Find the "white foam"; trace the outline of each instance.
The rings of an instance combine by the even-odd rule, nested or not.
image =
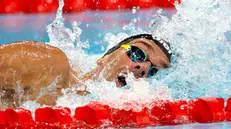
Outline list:
[[[123,29],[131,33],[126,33],[122,32],[117,34],[109,33],[105,33],[105,39],[109,44],[107,50],[123,39],[133,34],[150,32],[155,36],[162,38],[170,42],[174,52],[173,59],[172,68],[160,72],[154,77],[150,79],[141,79],[137,80],[132,77],[128,79],[128,86],[124,88],[117,88],[114,82],[108,82],[102,79],[97,81],[90,80],[85,83],[88,87],[87,88],[92,94],[85,97],[81,97],[73,92],[65,94],[58,99],[58,105],[66,106],[73,108],[86,104],[91,100],[99,100],[112,106],[122,109],[132,109],[139,110],[142,108],[142,104],[148,104],[155,99],[169,99],[173,98],[178,99],[183,99],[210,96],[216,97],[217,96],[228,97],[231,93],[229,89],[231,77],[228,72],[231,67],[231,48],[224,35],[224,32],[231,30],[230,1],[210,0],[185,0],[179,5],[175,5],[178,11],[170,19],[162,14],[163,10],[159,11],[150,22],[151,30],[143,30],[135,26],[137,19],[133,19],[130,24],[126,25]],[[74,22],[72,30],[64,26],[64,20],[60,11],[60,9],[63,5],[63,0],[60,0],[61,5],[58,12],[56,20],[51,24],[47,28],[50,39],[50,44],[57,46],[67,54],[72,63],[74,68],[80,67],[85,73],[96,66],[95,61],[101,55],[88,55],[82,50],[82,46],[87,46],[82,44],[87,43],[79,38],[82,32],[78,22]],[[73,44],[74,42],[79,42],[76,48]]]

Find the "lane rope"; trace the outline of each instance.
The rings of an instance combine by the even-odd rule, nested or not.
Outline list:
[[[32,117],[31,111],[22,108],[12,109],[7,109],[3,111],[0,111],[0,129],[9,128],[88,128],[111,127],[143,127],[154,126],[177,125],[195,123],[209,123],[218,122],[231,121],[231,98],[228,99],[225,107],[224,98],[200,98],[192,100],[153,100],[151,107],[143,107],[141,111],[126,110],[124,109],[120,110],[101,103],[97,101],[93,101],[86,105],[81,107],[77,107],[72,115],[71,110],[67,107],[55,106],[57,107],[45,107],[36,109],[35,114],[35,118]]]

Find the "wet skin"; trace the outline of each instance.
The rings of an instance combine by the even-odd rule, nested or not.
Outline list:
[[[170,63],[167,57],[161,49],[155,44],[151,41],[146,39],[137,39],[130,42],[132,45],[137,46],[144,50],[146,52],[147,56],[150,61],[139,63],[135,63],[128,57],[124,48],[120,48],[109,54],[104,57],[97,60],[97,67],[82,77],[77,76],[80,71],[73,71],[65,54],[59,49],[53,46],[46,44],[33,41],[28,41],[13,43],[5,45],[0,45],[0,109],[3,109],[11,107],[18,107],[22,103],[27,100],[37,101],[38,103],[48,105],[55,105],[56,99],[57,97],[62,95],[61,91],[63,88],[67,88],[75,86],[81,80],[85,81],[89,79],[95,80],[99,79],[99,74],[103,71],[103,77],[108,81],[115,81],[118,87],[125,85],[118,79],[122,72],[125,78],[128,72],[132,72],[136,78],[146,78],[150,67],[151,63],[159,69],[164,69],[170,67]],[[55,79],[56,81],[55,88],[51,89],[52,94],[39,95],[40,91],[44,88],[48,87]],[[77,91],[78,94],[85,95],[89,92],[86,91]]]
[[[65,54],[61,50],[57,48],[43,43],[25,41],[27,42],[22,42],[5,45],[0,46],[0,97],[1,95],[0,104],[0,109],[6,107],[16,107],[26,100],[35,100],[42,104],[54,105],[56,97],[61,95],[61,89],[64,88],[70,87],[78,81],[73,77],[74,73],[70,67],[68,60]],[[40,90],[50,85],[54,80],[57,80],[56,87],[48,92],[53,92],[57,95],[44,95],[39,97]]]
[[[165,54],[153,41],[141,38],[140,39],[136,39],[129,43],[140,48],[145,52],[149,60],[149,61],[142,62],[138,63],[134,62],[127,56],[126,51],[124,48],[120,48],[116,50],[112,53],[108,55],[107,54],[104,58],[100,58],[97,62],[98,65],[97,65],[96,69],[86,76],[85,77],[86,80],[90,78],[93,79],[97,79],[100,72],[102,71],[103,73],[104,79],[108,81],[115,81],[118,87],[119,86],[124,86],[124,84],[119,81],[118,78],[121,74],[122,72],[124,77],[125,76],[129,73],[127,72],[132,72],[136,78],[146,78],[151,65],[151,63],[158,69],[160,70],[171,67],[170,62],[168,58]],[[92,76],[95,75],[97,76]]]

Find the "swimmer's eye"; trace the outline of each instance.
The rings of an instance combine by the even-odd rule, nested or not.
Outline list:
[[[130,44],[126,44],[120,47],[127,49],[126,50],[128,51],[126,52],[129,58],[134,62],[143,62],[148,61],[148,59],[146,53],[140,48],[136,46],[131,46]],[[152,64],[150,68],[148,73],[148,77],[154,76],[158,71],[158,69]]]
[[[127,53],[130,58],[133,62],[143,62],[147,61],[147,56],[145,52],[141,49],[140,48],[135,46],[131,46]]]
[[[150,68],[149,72],[148,73],[148,77],[151,77],[155,75],[158,71],[158,70],[153,64]]]

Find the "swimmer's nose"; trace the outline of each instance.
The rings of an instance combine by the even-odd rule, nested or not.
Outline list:
[[[147,61],[148,62],[137,63],[136,62],[134,66],[133,66],[131,71],[133,72],[136,78],[146,78],[148,75],[149,70],[151,65],[151,63]]]

